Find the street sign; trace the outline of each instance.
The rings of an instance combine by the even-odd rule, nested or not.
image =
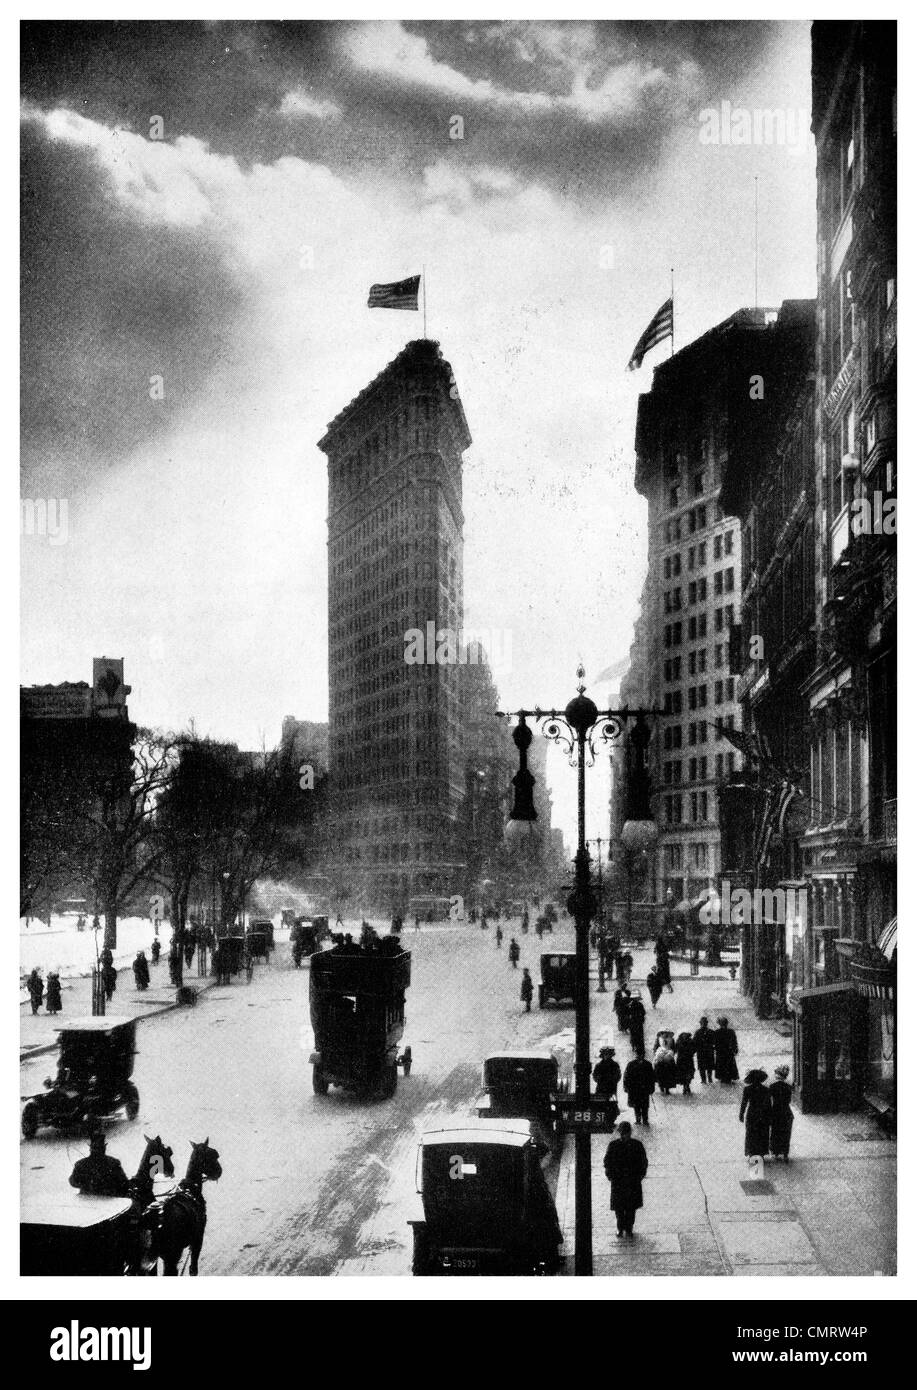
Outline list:
[[[556,1109],[565,1129],[576,1132],[601,1133],[610,1133],[614,1131],[620,1113],[616,1102],[611,1098],[591,1097],[588,1103],[581,1103],[573,1096],[557,1096],[555,1100]]]

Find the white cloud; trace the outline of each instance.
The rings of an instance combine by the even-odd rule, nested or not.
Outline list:
[[[292,90],[284,96],[279,108],[279,115],[295,118],[307,116],[325,120],[340,116],[341,110],[334,102],[313,97],[301,90]]]

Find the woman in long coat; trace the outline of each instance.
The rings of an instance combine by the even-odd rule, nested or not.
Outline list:
[[[725,1084],[730,1084],[738,1080],[739,1073],[735,1058],[738,1054],[738,1045],[735,1031],[728,1026],[728,1020],[724,1015],[717,1019],[718,1026],[714,1033],[713,1038],[716,1079]]]
[[[763,1156],[768,1150],[770,1138],[771,1112],[771,1099],[769,1089],[765,1086],[766,1072],[755,1069],[747,1072],[738,1119],[745,1124],[745,1142],[744,1151],[747,1156]]]
[[[662,1094],[668,1095],[677,1082],[676,1058],[671,1046],[671,1035],[664,1032],[657,1035],[657,1044],[654,1054],[654,1072],[657,1085]]]
[[[55,1014],[61,1011],[62,1007],[61,987],[58,972],[50,972],[48,976],[46,995],[46,1005],[48,1014]]]
[[[676,1073],[677,1082],[682,1085],[683,1095],[691,1094],[691,1083],[695,1075],[694,1058],[694,1041],[690,1033],[682,1032],[678,1037],[675,1045]]]
[[[44,983],[37,967],[34,967],[27,980],[27,988],[30,998],[32,1014],[36,1015],[44,997]]]
[[[706,1016],[702,1016],[699,1021],[699,1027],[693,1036],[694,1053],[702,1084],[706,1084],[712,1077],[715,1063],[714,1032],[708,1027],[708,1020]]]
[[[644,1049],[644,1023],[646,1015],[645,1007],[639,997],[631,1001],[629,1012],[629,1030],[631,1045],[636,1053]]]
[[[781,1065],[775,1069],[775,1080],[768,1088],[770,1099],[770,1152],[776,1158],[782,1157],[787,1164],[794,1116],[791,1108],[792,1086],[788,1081],[789,1066]]]
[[[663,984],[658,967],[652,966],[647,973],[646,979],[647,987],[650,997],[652,1006],[655,1010],[662,992]]]

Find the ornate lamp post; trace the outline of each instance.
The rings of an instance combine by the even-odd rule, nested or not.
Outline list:
[[[594,764],[597,752],[620,737],[629,719],[636,719],[636,728],[646,732],[646,742],[641,744],[644,763],[649,737],[645,711],[600,710],[585,693],[583,665],[577,668],[577,694],[563,710],[524,709],[497,713],[497,717],[518,719],[512,738],[519,752],[519,769],[512,780],[514,793],[507,838],[512,842],[538,818],[533,799],[534,778],[528,768],[528,749],[534,736],[526,720],[534,719],[545,737],[565,748],[578,774],[578,836],[573,890],[567,904],[575,922],[576,958],[575,1033],[575,1098],[577,1110],[588,1110],[590,1103],[591,1059],[589,1005],[589,929],[598,906],[591,882],[590,861],[585,832],[585,768]],[[589,1276],[593,1270],[592,1237],[591,1134],[586,1128],[575,1128],[575,1274]]]

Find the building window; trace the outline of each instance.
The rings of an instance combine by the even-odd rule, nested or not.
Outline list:
[[[730,556],[733,552],[733,532],[727,532],[724,537],[724,553]]]
[[[703,495],[704,491],[704,477],[703,473],[698,473],[694,475],[693,482],[694,497],[699,497]]]
[[[699,568],[706,564],[706,551],[707,547],[706,542],[700,542],[697,547],[697,561]]]

